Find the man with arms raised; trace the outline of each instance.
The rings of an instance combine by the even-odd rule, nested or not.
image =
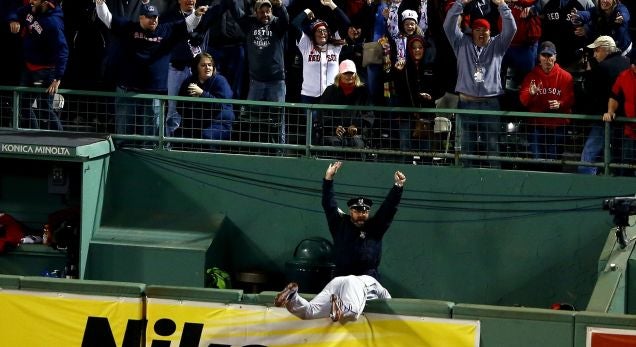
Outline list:
[[[334,243],[334,261],[336,265],[336,275],[367,275],[377,278],[379,277],[378,268],[380,262],[382,246],[382,238],[392,222],[401,198],[406,177],[401,171],[394,172],[394,184],[384,201],[374,216],[370,218],[370,210],[373,202],[365,197],[358,197],[350,199],[347,204],[349,208],[349,215],[345,214],[338,208],[333,187],[333,178],[342,165],[342,162],[338,161],[329,165],[323,181],[322,204]]]

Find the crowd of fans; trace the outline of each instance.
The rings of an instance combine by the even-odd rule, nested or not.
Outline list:
[[[620,72],[634,68],[630,24],[630,4],[615,0],[197,0],[76,0],[3,0],[0,13],[6,24],[0,32],[7,56],[0,84],[46,87],[50,97],[46,101],[51,109],[58,88],[117,91],[123,98],[115,103],[116,133],[157,134],[159,113],[157,100],[143,100],[132,104],[123,100],[128,92],[261,101],[325,104],[524,111],[554,113],[579,113],[599,116],[599,125],[591,128],[580,160],[597,161],[604,138],[600,120],[611,121],[617,116],[635,117],[632,89],[613,86]],[[314,144],[365,147],[374,127],[393,129],[401,150],[428,151],[433,113],[344,112],[340,110],[312,113]],[[238,110],[227,104],[194,112],[174,101],[169,101],[165,127],[167,135],[228,140]],[[482,152],[498,156],[498,136],[502,126],[496,116],[469,117],[456,115],[456,147],[468,154],[478,153],[477,138],[484,142]],[[569,120],[554,118],[534,118],[528,121],[530,148],[534,159],[557,159]],[[278,143],[285,143],[285,111],[278,112]],[[51,111],[48,124],[59,131],[63,126]],[[32,127],[38,128],[36,115],[28,114]],[[628,126],[623,135],[629,139],[636,138]],[[146,115],[139,125],[132,115]],[[581,168],[581,172],[594,173],[593,168]]]

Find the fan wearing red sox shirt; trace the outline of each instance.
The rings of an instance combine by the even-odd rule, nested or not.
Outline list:
[[[574,91],[573,76],[556,63],[557,57],[556,47],[552,42],[546,41],[541,44],[539,58],[539,63],[524,79],[520,88],[519,96],[521,102],[530,112],[545,113],[571,113],[574,102]],[[531,151],[535,159],[557,159],[565,137],[566,127],[569,123],[569,119],[561,118],[532,118],[528,121],[531,127],[529,143]]]

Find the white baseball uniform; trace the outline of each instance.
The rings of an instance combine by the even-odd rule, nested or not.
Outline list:
[[[339,55],[343,46],[326,43],[322,48],[315,46],[310,37],[303,33],[297,45],[303,58],[303,80],[301,94],[306,96],[315,97],[321,96],[326,87],[334,83],[335,77],[339,71]],[[338,32],[333,36],[337,39],[340,38]]]
[[[329,317],[331,309],[331,298],[332,294],[338,295],[342,302],[343,320],[357,320],[364,309],[367,300],[391,298],[389,293],[375,278],[365,275],[358,276],[348,275],[333,278],[315,298],[309,301],[303,298],[298,294],[294,295],[289,301],[286,306],[291,313],[302,319],[308,319],[325,318]]]

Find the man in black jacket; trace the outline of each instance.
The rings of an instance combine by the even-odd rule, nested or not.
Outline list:
[[[338,208],[333,187],[333,178],[343,162],[337,161],[329,165],[323,181],[322,204],[334,243],[334,261],[336,265],[336,276],[351,275],[368,275],[379,279],[378,267],[380,263],[383,237],[392,222],[401,198],[406,177],[401,171],[394,172],[394,184],[384,201],[374,216],[370,218],[370,210],[373,203],[370,199],[363,197],[357,197],[349,200],[347,204],[349,208],[349,215],[345,214]]]
[[[617,77],[621,72],[629,67],[629,60],[625,57],[621,55],[621,51],[617,48],[616,44],[612,37],[608,36],[600,36],[591,44],[586,46],[594,51],[593,56],[588,63],[588,67],[584,77],[584,83],[585,93],[588,105],[589,114],[598,115],[602,120],[602,115],[606,112],[607,108],[608,100],[611,94],[611,89]],[[604,145],[604,122],[592,125],[581,154],[581,161],[588,162],[597,162]],[[599,168],[591,166],[578,166],[578,173],[596,175]]]

